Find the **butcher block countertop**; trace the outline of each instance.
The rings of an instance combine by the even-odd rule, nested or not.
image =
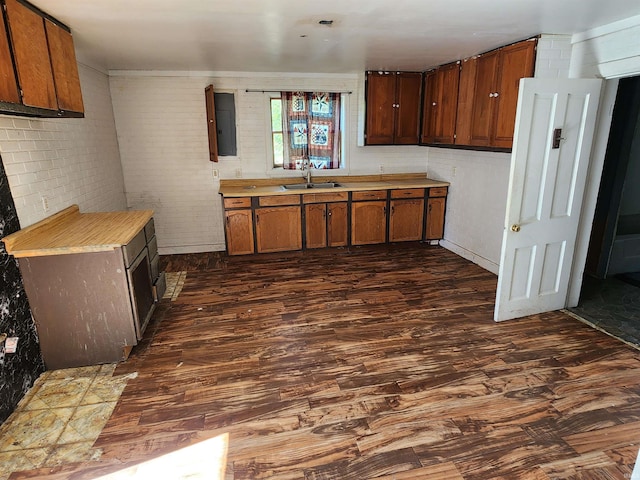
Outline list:
[[[353,191],[380,190],[415,188],[446,187],[450,183],[429,179],[423,174],[397,174],[354,176],[312,176],[312,183],[336,182],[341,186],[332,188],[294,189],[285,189],[282,185],[287,184],[305,183],[302,176],[289,178],[221,180],[219,193],[226,197],[248,197],[268,195],[282,195]]]
[[[106,251],[121,247],[128,243],[142,230],[153,215],[153,210],[122,211],[91,213],[80,213],[78,205],[73,205],[32,225],[7,236],[2,239],[8,253],[17,257],[28,257],[93,252]]]

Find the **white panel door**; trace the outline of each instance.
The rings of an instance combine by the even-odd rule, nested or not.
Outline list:
[[[587,174],[601,85],[600,79],[545,79],[527,78],[520,81],[519,95],[512,153],[509,187],[494,317],[495,321],[500,321],[558,309],[565,307],[583,194]]]

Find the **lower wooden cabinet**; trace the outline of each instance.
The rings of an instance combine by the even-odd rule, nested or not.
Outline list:
[[[256,209],[255,214],[255,223],[256,249],[258,253],[298,250],[302,249],[301,207],[297,206],[291,206],[260,208]]]
[[[345,201],[344,203],[333,203],[327,204],[327,246],[331,247],[346,246],[348,245],[348,205]]]
[[[409,241],[436,240],[443,238],[447,187],[442,187],[352,191],[249,197],[224,197],[225,230],[228,255],[234,255],[287,251],[355,245],[362,245]]]
[[[254,253],[254,233],[252,215],[251,209],[244,209],[242,210],[225,210],[225,222],[227,249],[229,255],[235,255],[250,254]]]
[[[344,246],[348,245],[347,202],[331,203],[309,204],[305,205],[305,222],[306,228],[305,232],[306,236],[305,247],[310,249],[317,248]]]
[[[389,230],[389,242],[415,241],[422,240],[423,234],[424,199],[398,199],[390,201]]]
[[[444,234],[444,228],[445,212],[447,189],[446,187],[430,188],[426,212],[425,237],[426,240],[437,240],[443,238]]]
[[[378,201],[353,202],[351,206],[351,244],[356,245],[377,244],[386,242],[386,201],[382,200]]]

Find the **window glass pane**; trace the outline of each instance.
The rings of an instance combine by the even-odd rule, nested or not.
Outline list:
[[[282,102],[280,98],[271,98],[271,109],[272,131],[275,132],[282,131]]]
[[[282,166],[284,162],[283,134],[274,132],[272,136],[273,138],[273,147],[274,161],[274,165],[278,166]]]

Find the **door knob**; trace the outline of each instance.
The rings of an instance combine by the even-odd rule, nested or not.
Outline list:
[[[511,231],[516,232],[516,233],[520,231],[520,225],[515,224],[511,226]]]

